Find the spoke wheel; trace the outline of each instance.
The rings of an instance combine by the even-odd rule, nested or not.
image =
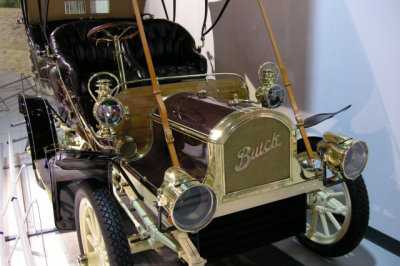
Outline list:
[[[351,202],[346,184],[342,183],[342,190],[335,190],[328,188],[324,188],[320,190],[312,192],[308,194],[307,203],[308,207],[307,212],[308,219],[307,224],[307,231],[306,236],[311,240],[322,245],[334,243],[340,240],[348,229],[351,218]]]
[[[76,225],[81,253],[87,258],[87,265],[132,265],[131,255],[128,241],[122,225],[121,219],[116,206],[108,190],[104,187],[94,182],[83,181],[77,192],[75,200],[75,212]]]
[[[83,198],[80,203],[79,210],[80,215],[79,218],[80,222],[81,240],[83,249],[89,260],[90,264],[97,265],[108,265],[109,263],[104,241],[100,228],[99,223],[96,217],[92,206],[90,202],[87,198]]]
[[[352,251],[359,243],[362,239],[368,225],[369,213],[369,203],[367,191],[362,176],[359,176],[355,181],[345,179],[343,183],[337,185],[332,187],[325,187],[307,194],[307,217],[306,234],[297,236],[299,240],[303,245],[324,256],[331,257],[342,256]],[[306,164],[308,159],[303,142],[300,140],[298,144],[298,159],[302,165]],[[315,152],[317,143],[322,139],[319,138],[310,138],[310,144]],[[319,162],[319,157],[316,153],[316,168],[320,166]],[[335,175],[330,178],[337,178]]]

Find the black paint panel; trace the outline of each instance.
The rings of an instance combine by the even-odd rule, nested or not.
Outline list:
[[[49,109],[48,108],[48,102],[44,98],[35,96],[30,96],[21,94],[18,96],[19,108],[20,113],[24,115],[31,151],[32,160],[40,159],[45,157],[45,147],[52,149],[57,146],[57,137],[54,125],[53,118]]]
[[[89,179],[96,179],[98,182],[107,183],[108,177],[108,157],[99,153],[74,150],[63,150],[56,153],[55,157],[49,161],[51,188],[54,216],[57,229],[62,230],[75,230],[75,224],[74,207],[75,195],[81,181]]]

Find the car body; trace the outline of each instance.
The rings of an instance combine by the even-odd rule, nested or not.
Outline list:
[[[261,85],[257,92],[258,104],[249,100],[249,84],[239,74],[207,73],[207,62],[196,47],[190,33],[177,23],[144,15],[139,19],[133,12],[143,12],[145,1],[140,1],[135,10],[130,1],[33,1],[21,0],[28,39],[39,84],[54,91],[53,105],[45,97],[19,96],[20,111],[26,120],[31,153],[38,184],[47,190],[52,201],[56,227],[61,231],[77,230],[81,252],[80,264],[132,264],[130,253],[168,246],[190,265],[203,265],[208,260],[267,244],[295,235],[305,245],[324,256],[341,256],[353,250],[361,240],[368,224],[369,210],[368,196],[361,173],[367,163],[368,149],[364,142],[334,133],[326,132],[323,137],[299,138],[298,130],[303,124],[297,124],[275,108],[280,106],[284,99],[284,89],[277,84],[280,69],[273,63],[264,64],[259,70]],[[315,157],[310,159],[307,142]],[[315,115],[313,124],[317,123],[323,120]],[[151,57],[147,57],[146,46]]]

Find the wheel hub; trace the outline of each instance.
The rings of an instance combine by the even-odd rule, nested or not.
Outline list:
[[[348,192],[345,184],[343,187],[343,191],[334,191],[333,189],[327,188],[312,192],[308,194],[308,209],[309,217],[307,225],[307,236],[314,241],[321,244],[327,244],[337,242],[343,235],[349,225],[350,207],[350,200],[348,196]],[[337,215],[341,215],[345,218],[343,222],[339,222],[337,219]]]

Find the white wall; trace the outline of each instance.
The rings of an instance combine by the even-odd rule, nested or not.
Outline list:
[[[335,111],[349,104],[353,105],[351,109],[309,130],[310,135],[320,135],[326,131],[336,132],[367,141],[370,151],[370,157],[364,176],[369,194],[371,207],[370,226],[400,241],[400,124],[397,120],[400,115],[400,15],[400,1],[396,0],[375,1],[371,0],[264,0],[284,60],[294,87],[296,96],[305,112],[318,113]],[[256,0],[246,1],[232,1],[216,30],[217,36],[208,35],[206,45],[202,52],[207,58],[207,53],[214,55],[214,38],[216,44],[215,51],[241,51],[231,54],[230,58],[216,54],[216,71],[236,71],[254,77],[259,63],[275,60],[271,51],[268,37],[264,38],[266,32],[262,20],[254,17],[260,16]],[[204,12],[203,1],[195,0],[178,0],[177,21],[186,27],[200,45],[200,34]],[[161,1],[148,1],[146,11],[164,17]],[[171,18],[172,15],[172,0],[166,0]],[[231,33],[242,34],[243,41],[240,36],[233,39]],[[223,3],[214,5],[217,12]],[[248,28],[242,26],[247,23],[253,23]],[[221,35],[226,35],[223,39],[219,40]],[[238,16],[246,13],[244,18]],[[247,54],[248,59],[241,58]]]
[[[314,113],[337,110],[348,104],[353,104],[352,108],[331,121],[322,124],[313,129],[313,133],[327,131],[340,132],[352,137],[366,140],[369,146],[370,154],[368,165],[363,175],[369,192],[371,211],[370,226],[396,239],[400,240],[400,128],[399,118],[400,114],[400,36],[399,32],[400,20],[400,1],[394,0],[375,1],[371,0],[313,0],[312,20],[310,20],[309,56],[308,75],[311,104],[310,112]]]

